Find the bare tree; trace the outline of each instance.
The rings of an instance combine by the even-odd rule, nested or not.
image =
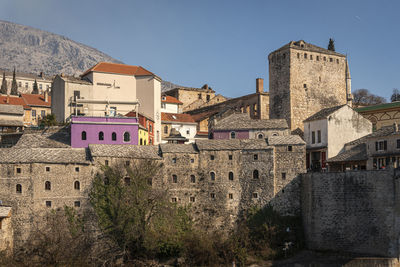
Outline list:
[[[375,95],[370,93],[368,89],[358,89],[353,92],[353,105],[356,106],[361,106],[379,104],[386,103],[386,99],[383,97]]]
[[[395,89],[394,87],[393,92],[391,96],[391,102],[400,101],[400,92],[396,87]]]

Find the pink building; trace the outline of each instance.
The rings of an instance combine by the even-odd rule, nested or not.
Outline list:
[[[71,146],[74,148],[88,147],[89,144],[120,144],[137,145],[138,137],[138,123],[137,118],[129,117],[101,117],[73,116],[71,120]]]

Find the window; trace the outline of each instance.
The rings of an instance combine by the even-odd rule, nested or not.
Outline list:
[[[16,193],[17,193],[21,194],[22,192],[22,185],[21,184],[17,184],[16,187]]]
[[[108,166],[109,165],[109,161],[107,160],[105,160],[105,166]]]
[[[51,185],[50,181],[46,181],[45,184],[45,190],[51,190]]]
[[[81,140],[86,140],[87,138],[87,136],[86,131],[82,131],[81,134]]]
[[[131,184],[131,180],[130,177],[125,177],[124,180],[125,185],[129,186]]]
[[[80,207],[80,201],[75,201],[74,203],[74,207]]]
[[[258,170],[254,170],[253,173],[253,179],[258,179],[259,178],[259,174]]]
[[[332,62],[334,60],[331,58],[329,58],[329,61]]]
[[[75,167],[75,172],[79,172],[80,170],[80,168],[79,167]]]
[[[317,132],[318,143],[321,143],[321,132],[319,129]]]
[[[210,100],[210,95],[207,95],[206,97],[206,101],[209,102]]]
[[[113,132],[112,135],[112,141],[116,141],[117,140],[117,136],[115,132]]]
[[[74,184],[74,189],[76,190],[80,190],[80,182],[79,181],[75,181]]]
[[[259,134],[258,135],[258,139],[263,139],[264,137],[265,136],[261,133]]]
[[[175,202],[176,203],[177,202],[177,198],[176,197],[172,197],[174,198],[171,198],[171,202]]]
[[[213,199],[215,199],[215,193],[210,193],[210,197]]]
[[[39,84],[39,89],[42,90],[42,84]]]
[[[177,175],[172,175],[172,181],[173,183],[177,183]]]
[[[387,149],[387,142],[386,140],[384,141],[379,141],[375,143],[376,145],[376,151],[386,151]]]
[[[152,178],[148,178],[147,181],[148,185],[152,186]]]
[[[167,134],[168,134],[168,126],[164,126],[164,133]]]
[[[22,82],[18,82],[18,87],[22,87]]]
[[[231,160],[233,159],[233,155],[229,155],[228,157],[230,161]]]
[[[150,123],[149,125],[149,132],[152,133],[153,131],[152,125]]]
[[[280,174],[282,175],[281,176],[284,181],[286,178],[286,173],[284,172]]]
[[[237,138],[236,137],[236,133],[235,132],[231,132],[230,134],[230,138],[233,139]]]
[[[307,84],[303,84],[303,87],[306,88],[307,88]]]
[[[339,64],[339,59],[336,59],[336,63]]]
[[[326,57],[324,55],[323,60],[326,61]]]
[[[177,161],[176,157],[175,159],[174,157],[172,160],[173,163],[176,163]]]
[[[292,147],[290,144],[287,148],[288,149],[286,150],[291,152],[293,148]]]
[[[310,60],[314,59],[313,58],[313,55],[310,55]]]
[[[45,203],[46,207],[51,207],[52,205],[51,201],[46,201]]]
[[[228,176],[229,180],[233,181],[234,180],[234,176],[233,172],[229,172]]]
[[[319,61],[319,56],[316,56],[316,60]]]
[[[28,82],[25,83],[25,88],[28,89]]]
[[[258,193],[254,192],[253,194],[252,192],[252,197],[256,199],[258,198]]]
[[[32,110],[32,118],[35,119],[36,119],[36,110]]]
[[[210,177],[211,181],[215,181],[215,173],[214,172],[210,172]]]
[[[312,131],[312,144],[315,144],[315,133],[316,132]]]
[[[130,133],[129,132],[125,132],[124,135],[124,142],[130,142]]]
[[[104,134],[101,130],[98,135],[98,139],[100,140],[104,140]]]
[[[231,193],[229,193],[228,196],[229,199],[233,199],[233,194]]]
[[[190,181],[191,183],[195,183],[196,180],[195,175],[190,175]]]
[[[198,95],[198,99],[202,99],[202,96],[200,92]]]
[[[215,156],[214,155],[210,155],[210,160],[214,160],[215,158]]]
[[[305,59],[307,59],[307,53],[305,53],[304,56]]]
[[[253,158],[255,161],[258,160],[258,154],[255,154],[254,153]]]
[[[190,130],[189,128],[186,132],[189,136],[190,133]]]
[[[195,202],[195,197],[190,197],[190,202]]]
[[[284,52],[282,55],[283,59],[287,58],[286,57],[286,54]]]
[[[164,109],[166,108],[166,103],[161,103],[161,108]]]
[[[192,157],[190,160],[191,163],[194,163],[194,159]]]
[[[21,172],[21,168],[17,167],[16,170],[16,171],[19,175]]]
[[[125,166],[130,166],[130,161],[125,161]]]
[[[397,139],[397,147],[399,150],[400,146],[400,139]]]
[[[80,91],[74,91],[74,100],[79,99],[80,99]]]
[[[47,83],[46,88],[46,89],[50,89],[48,88],[50,87]]]
[[[300,58],[300,54],[298,52],[297,54],[297,58],[299,59]]]
[[[46,111],[45,110],[41,110],[41,118],[44,118],[46,115]]]

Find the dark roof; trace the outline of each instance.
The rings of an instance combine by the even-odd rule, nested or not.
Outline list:
[[[162,153],[183,153],[194,154],[198,153],[198,152],[194,144],[160,144],[160,149]]]
[[[55,133],[52,137],[52,135],[43,134],[39,133],[35,134],[24,133],[15,145],[14,148],[67,148],[71,146],[67,143],[65,143],[65,140],[61,140],[58,138],[53,138],[57,135]]]
[[[89,147],[90,152],[93,157],[105,157],[126,158],[149,159],[160,159],[158,152],[158,146],[148,145],[150,146],[128,145],[118,145],[96,144],[90,144]]]
[[[296,135],[290,135],[286,136],[272,136],[268,138],[268,143],[271,145],[303,145],[307,144],[305,142],[300,136]]]
[[[266,142],[265,140],[257,139],[226,139],[222,140],[210,139],[204,140],[196,140],[196,145],[199,150],[236,150],[240,149],[245,150],[255,150],[272,149]]]
[[[6,120],[0,119],[0,126],[15,126],[19,127],[20,126],[24,126],[24,125],[23,121],[15,120]]]
[[[92,85],[92,83],[86,79],[84,78],[71,76],[61,75],[57,75],[57,77],[59,77],[66,82],[81,84]]]
[[[292,41],[278,49],[272,52],[271,54],[281,50],[284,50],[288,48],[294,48],[299,50],[303,50],[307,51],[320,53],[329,54],[337,56],[345,57],[345,55],[327,49],[308,43],[307,44],[304,40],[300,40],[298,41]]]
[[[285,119],[271,119],[267,120],[261,119],[251,119],[247,113],[234,113],[225,118],[221,119],[222,120],[216,122],[215,126],[212,128],[215,130],[242,130],[263,129],[288,129],[288,125]]]
[[[381,128],[366,136],[364,137],[369,138],[382,137],[391,135],[400,134],[400,132],[396,132],[396,131],[393,125],[389,126],[385,126]]]
[[[16,148],[4,148],[0,149],[0,153],[1,163],[65,163],[71,163],[90,164],[90,162],[85,149],[83,148]]]
[[[359,161],[363,161],[368,159],[367,154],[366,144],[362,143],[355,146],[339,154],[338,155],[327,160],[327,162],[340,162]]]
[[[347,105],[345,104],[343,105],[337,106],[323,109],[312,115],[303,121],[304,122],[306,122],[318,120],[325,119],[331,114],[343,107]]]
[[[373,111],[377,111],[385,109],[396,108],[400,108],[400,101],[395,101],[397,102],[386,103],[382,104],[374,105],[363,107],[357,108],[355,109],[356,111],[361,113],[364,112]]]

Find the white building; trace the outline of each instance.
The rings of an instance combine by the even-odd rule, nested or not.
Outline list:
[[[166,95],[162,95],[161,100],[161,112],[168,113],[181,113],[180,110],[180,106],[184,105],[183,104],[183,103],[174,97]]]
[[[80,78],[57,75],[54,79],[52,87],[52,113],[56,115],[57,120],[63,122],[68,121],[71,115],[106,116],[125,115],[133,109],[132,103],[137,101],[140,103],[139,112],[154,120],[154,134],[155,132],[154,144],[158,144],[161,140],[161,80],[158,76],[143,68],[144,67],[112,63],[100,62],[82,74]],[[75,99],[81,99],[83,102],[87,100],[92,101],[92,104],[76,103]],[[109,105],[102,103],[102,101],[110,101]],[[99,103],[94,103],[97,99]]]
[[[370,121],[366,119],[360,114],[347,105],[338,106],[324,109],[304,120],[304,139],[307,145],[306,163],[308,169],[318,170],[326,168],[326,160],[335,156],[344,150],[344,145],[347,143],[364,136],[372,132],[372,125]]]
[[[172,129],[176,129],[180,132],[181,136],[186,138],[189,140],[188,143],[192,143],[195,141],[195,137],[197,132],[197,124],[194,120],[190,114],[168,113],[162,113],[162,142],[165,143],[167,142],[166,138],[169,136]]]

